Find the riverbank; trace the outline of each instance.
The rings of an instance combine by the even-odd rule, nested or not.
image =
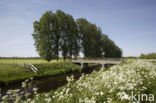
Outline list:
[[[67,78],[68,84],[60,88],[55,91],[52,91],[48,93],[41,94],[37,94],[34,99],[28,99],[27,102],[33,102],[38,103],[36,102],[47,103],[47,102],[54,103],[97,103],[95,102],[102,103],[119,103],[140,102],[150,102],[150,101],[154,103],[155,99],[151,95],[156,96],[156,64],[147,60],[141,60],[137,59],[139,60],[127,60],[120,64],[112,67],[109,70],[105,71],[105,69],[101,69],[100,71],[96,71],[88,75],[83,75],[75,82],[73,82],[73,77]],[[147,96],[144,96],[144,99],[138,99],[138,94],[139,95],[141,96],[142,94]],[[135,96],[135,99],[132,98],[132,93],[137,96]]]
[[[32,62],[35,67],[39,69],[40,72],[41,70],[41,74],[36,74],[31,70],[30,70],[23,66],[13,64],[13,60],[6,60],[6,62],[5,62],[4,58],[3,60],[0,60],[0,87],[4,87],[4,86],[16,84],[16,83],[20,83],[26,79],[31,78],[37,79],[46,77],[60,75],[65,73],[74,72],[78,72],[80,70],[80,66],[76,65],[77,64],[73,64],[70,62],[62,62],[64,61],[54,62],[46,63],[46,62],[42,60],[37,60],[41,62],[38,62],[34,60]],[[14,62],[22,64],[23,63],[31,63],[31,60],[22,60],[18,62],[16,61],[14,61]]]
[[[89,102],[94,103],[98,102],[99,103],[128,103],[133,101],[134,102],[148,102],[149,100],[153,102],[156,99],[151,96],[156,96],[156,60],[148,61],[150,60],[130,59],[127,60],[124,60],[124,62],[120,64],[111,67],[107,69],[101,69],[97,71],[94,71],[90,74],[82,74],[82,75],[78,80],[74,81],[74,76],[68,77],[66,78],[68,82],[67,85],[65,85],[57,89],[57,90],[46,93],[38,93],[36,92],[37,88],[32,88],[34,87],[29,85],[29,83],[23,83],[22,85],[23,89],[28,91],[30,86],[34,92],[29,92],[30,94],[35,95],[34,98],[26,98],[26,101],[21,100],[21,97],[17,94],[20,94],[22,91],[21,92],[17,89],[7,91],[7,95],[3,96],[2,100],[6,102],[9,101],[19,101],[27,103],[33,102],[34,103],[39,103],[37,102],[44,103],[87,103]],[[143,100],[137,98],[137,97],[143,95],[141,94],[146,95]],[[134,97],[136,98],[132,98],[133,93],[134,95],[138,95]],[[18,95],[14,97],[15,93],[16,94]],[[26,93],[24,96],[27,97]],[[27,82],[30,80],[26,80]],[[10,96],[12,97],[10,100]],[[49,88],[49,86],[46,87]]]

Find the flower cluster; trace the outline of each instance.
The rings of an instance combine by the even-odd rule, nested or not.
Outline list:
[[[37,88],[33,88],[33,91],[30,90],[31,87],[32,89],[32,82],[33,78],[29,78],[31,79],[27,79],[23,82],[22,83],[22,88],[20,89],[8,90],[6,94],[7,95],[2,96],[1,98],[1,102],[4,103],[23,103],[24,100],[28,100],[26,101],[28,102],[32,100],[29,98],[32,94],[37,94]],[[0,95],[1,97],[1,93]]]
[[[55,92],[53,95],[54,98],[53,102],[66,103],[74,102],[85,103],[94,103],[98,102],[105,103],[131,103],[131,91],[133,91],[136,93],[143,93],[148,89],[145,85],[146,82],[150,83],[150,79],[155,78],[156,80],[156,65],[153,64],[145,60],[141,60],[137,59],[139,60],[127,60],[119,65],[113,66],[108,70],[104,70],[102,69],[99,71],[95,71],[92,73],[88,75],[82,75],[82,77],[74,83],[70,85],[70,84],[59,92]],[[67,77],[68,83],[70,83],[70,79],[68,78]]]

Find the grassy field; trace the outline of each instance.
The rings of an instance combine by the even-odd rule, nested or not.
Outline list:
[[[3,64],[7,64],[20,63],[32,63],[30,64],[39,63],[49,63],[43,59],[0,59],[0,63]],[[56,62],[56,60],[52,60],[51,63],[54,62]],[[63,60],[58,60],[61,61]]]
[[[134,60],[127,60],[120,64],[112,67],[108,70],[101,69],[100,71],[96,71],[88,75],[82,75],[78,81],[74,82],[73,81],[73,77],[71,77],[67,78],[68,84],[65,86],[49,93],[39,94],[36,95],[34,99],[30,99],[26,101],[37,103],[39,102],[44,103],[131,103],[134,101],[133,103],[151,103],[155,103],[156,98],[150,99],[149,98],[149,94],[156,96],[156,64],[152,62],[154,61],[142,60],[136,60],[132,59]],[[138,95],[142,95],[143,94],[147,95],[147,99],[146,100],[146,96],[142,99],[138,100]],[[137,95],[136,98],[132,100],[132,92]]]
[[[24,80],[24,79],[32,77],[33,74],[34,76],[34,73],[33,72],[28,70],[23,67],[19,66],[16,66],[12,64],[6,64],[0,63],[0,86],[10,83],[10,84],[14,82],[18,82],[20,80]]]
[[[4,86],[9,84],[13,84],[14,83],[23,81],[25,79],[33,77],[37,78],[39,77],[52,76],[57,75],[68,72],[74,71],[78,71],[80,67],[69,62],[64,62],[61,60],[58,61],[60,62],[56,62],[56,60],[54,60],[49,63],[44,60],[40,59],[0,59],[0,86]],[[26,69],[26,67],[14,64],[16,63],[20,64],[29,63],[30,63],[34,65],[43,73],[41,74],[35,74],[32,70]]]
[[[67,77],[68,84],[62,87],[57,89],[56,91],[52,91],[48,93],[45,93],[39,94],[36,92],[36,88],[33,89],[35,95],[33,99],[27,98],[26,101],[22,101],[20,95],[19,97],[20,92],[17,90],[11,90],[7,93],[11,93],[2,97],[3,102],[13,102],[15,101],[21,103],[25,102],[26,103],[79,103],[133,103],[155,103],[156,99],[151,96],[151,95],[156,96],[156,60],[126,59],[123,63],[113,66],[106,70],[107,69],[102,69],[98,71],[95,71],[90,74],[83,75],[78,79],[80,80],[74,81],[74,80],[73,76],[69,77]],[[48,68],[50,65],[47,65],[48,67],[45,67],[46,65],[38,64],[35,65],[42,68]],[[24,86],[30,83],[22,83],[22,87],[26,88],[28,86]],[[133,93],[135,95],[135,99],[131,98]],[[143,99],[142,99],[141,95],[144,95]],[[56,66],[52,67],[53,68]]]

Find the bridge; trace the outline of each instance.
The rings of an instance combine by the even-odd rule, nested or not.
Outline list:
[[[122,59],[120,58],[109,58],[107,59],[82,59],[72,60],[73,63],[76,63],[81,64],[81,68],[85,67],[84,66],[84,64],[92,63],[101,64],[103,69],[104,67],[105,69],[105,64],[109,64],[107,65],[112,64],[118,64],[122,62]]]

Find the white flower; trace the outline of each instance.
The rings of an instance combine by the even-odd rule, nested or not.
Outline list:
[[[38,89],[39,88],[33,88],[34,94],[36,94]]]
[[[47,93],[46,92],[45,97],[48,97],[49,94]]]
[[[102,92],[100,92],[101,97],[104,93]]]
[[[35,100],[33,100],[29,103],[35,103]]]
[[[45,98],[45,100],[47,103],[51,102],[51,98],[49,97],[50,98]]]
[[[27,102],[30,102],[31,101],[30,97],[28,100],[27,98]]]
[[[35,78],[32,78],[34,77],[30,78],[32,80]]]
[[[8,97],[8,95],[6,95],[1,98],[2,100],[6,100]]]
[[[25,88],[26,87],[26,83],[24,82],[22,82],[22,88]]]

